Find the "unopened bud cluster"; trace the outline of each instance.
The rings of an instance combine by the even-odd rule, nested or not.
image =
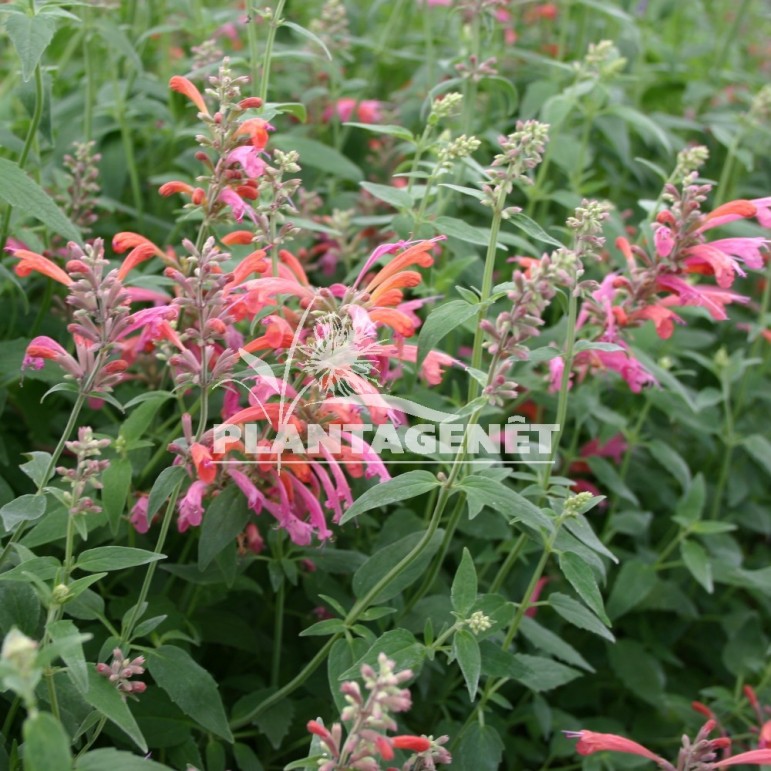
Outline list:
[[[481,611],[474,611],[468,619],[466,623],[471,631],[476,635],[488,630],[492,627],[492,622],[490,618]]]
[[[325,0],[318,17],[312,20],[310,26],[311,31],[319,37],[329,49],[334,49],[339,53],[350,47],[350,37],[348,17],[345,5],[341,0]]]
[[[70,183],[67,188],[66,196],[61,196],[60,200],[65,206],[66,213],[71,221],[85,233],[90,232],[93,224],[97,219],[97,215],[94,210],[100,192],[98,163],[101,159],[101,155],[94,152],[95,141],[81,143],[74,143],[72,154],[66,154],[63,159],[63,164],[70,176]]]
[[[509,135],[499,137],[499,143],[503,152],[496,155],[490,167],[486,171],[490,183],[483,186],[484,197],[482,203],[495,209],[503,209],[503,202],[513,189],[514,183],[528,185],[532,182],[527,173],[541,163],[548,139],[549,125],[534,120],[520,121],[516,124],[516,131]]]
[[[670,179],[673,184],[682,184],[685,177],[699,170],[709,158],[709,151],[707,147],[702,145],[688,146],[678,153],[675,169]]]
[[[611,80],[624,69],[627,63],[626,58],[622,57],[613,42],[608,40],[604,40],[597,43],[591,43],[583,60],[573,63],[573,68],[579,78],[584,79],[596,78],[602,80]]]
[[[410,735],[388,736],[386,732],[396,730],[397,724],[390,714],[409,710],[412,704],[409,690],[400,687],[403,682],[413,677],[411,670],[396,671],[394,662],[381,652],[376,669],[366,664],[360,667],[365,689],[370,693],[365,697],[359,684],[354,681],[344,682],[341,688],[347,703],[341,714],[341,721],[349,724],[348,734],[344,741],[341,723],[335,723],[329,730],[318,721],[308,722],[308,730],[320,739],[325,757],[319,761],[319,771],[379,771],[381,759],[387,761],[393,760],[397,749],[408,750],[414,753],[403,767],[408,770],[433,769],[437,763],[451,763],[450,753],[442,746],[449,740],[446,736],[438,738]]]
[[[577,516],[581,511],[592,499],[592,493],[588,492],[582,492],[568,497],[563,503],[563,515],[567,517]]]
[[[84,426],[78,429],[78,440],[69,441],[65,443],[66,448],[76,456],[76,464],[74,468],[57,467],[56,472],[70,483],[70,491],[62,493],[63,500],[68,508],[70,515],[76,515],[90,513],[99,513],[101,509],[90,496],[85,495],[87,489],[102,489],[102,484],[100,480],[101,475],[109,465],[109,461],[97,459],[103,449],[110,445],[111,440],[107,438],[96,440],[90,427]]]
[[[100,663],[96,664],[96,671],[116,687],[119,692],[126,694],[142,694],[146,689],[146,683],[131,679],[144,674],[144,666],[145,660],[143,656],[139,656],[133,659],[126,658],[120,648],[114,648],[113,657],[111,664]]]
[[[429,125],[436,125],[439,121],[458,115],[461,109],[463,98],[462,94],[458,92],[449,92],[440,97],[436,98],[433,102],[428,120]]]

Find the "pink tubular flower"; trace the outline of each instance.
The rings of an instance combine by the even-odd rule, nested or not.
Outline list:
[[[642,745],[632,740],[614,734],[600,733],[587,730],[563,732],[567,738],[575,738],[579,740],[576,746],[577,752],[582,755],[588,755],[602,751],[611,751],[639,755],[655,762],[664,767],[669,765],[665,759],[649,750]]]
[[[371,124],[379,123],[382,118],[382,102],[375,100],[366,100],[358,101],[353,98],[346,97],[337,100],[336,105],[327,107],[323,115],[323,121],[327,122],[336,114],[339,119],[344,122],[351,121],[355,111],[357,121],[362,123]]]
[[[250,178],[255,178],[259,177],[263,174],[265,167],[265,163],[259,158],[259,150],[255,147],[251,145],[245,145],[236,148],[229,153],[226,160],[228,164],[239,163]]]
[[[705,308],[713,318],[718,321],[727,320],[727,314],[724,307],[732,302],[747,303],[749,298],[718,287],[697,286],[689,283],[683,279],[672,275],[662,275],[657,278],[657,284],[661,289],[674,292],[678,299],[678,304],[686,306],[696,306]]]
[[[771,764],[771,750],[767,749],[758,749],[739,754],[710,765],[714,769],[744,764],[757,765],[762,765]]]
[[[179,532],[183,533],[191,526],[199,526],[202,521],[203,512],[202,499],[208,487],[207,483],[199,480],[192,483],[186,494],[179,504],[178,509],[179,514],[177,525]]]
[[[131,510],[131,514],[129,520],[130,523],[138,533],[143,534],[147,533],[150,527],[150,523],[148,519],[148,508],[149,496],[143,493],[137,500]]]

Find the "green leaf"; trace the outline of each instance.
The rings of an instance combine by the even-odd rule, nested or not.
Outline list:
[[[517,654],[517,658],[523,666],[527,669],[527,673],[516,678],[531,690],[538,692],[549,691],[566,684],[581,676],[582,672],[548,658],[523,654]]]
[[[664,674],[658,660],[649,654],[645,646],[635,640],[624,639],[619,641],[608,649],[608,657],[611,667],[619,679],[630,693],[656,707],[660,704],[663,697]]]
[[[126,458],[118,458],[111,461],[109,466],[104,471],[102,479],[103,487],[101,495],[103,508],[108,520],[112,534],[117,534],[121,519],[125,511],[128,496],[131,485],[132,471],[131,462]]]
[[[592,611],[606,624],[610,627],[610,621],[606,615],[602,598],[595,575],[591,567],[578,555],[572,552],[562,552],[559,557],[559,564],[564,576]]]
[[[106,546],[87,550],[79,555],[76,564],[77,568],[90,572],[120,570],[146,564],[166,558],[164,555],[146,550],[130,547]]]
[[[352,587],[356,598],[362,598],[384,578],[405,556],[411,552],[423,537],[422,531],[409,535],[375,552],[354,574]],[[384,602],[394,597],[421,577],[427,568],[431,558],[439,548],[444,531],[439,529],[416,559],[401,571],[371,599],[372,603]]]
[[[44,495],[25,494],[6,504],[0,509],[0,516],[6,531],[10,532],[15,529],[18,524],[22,522],[37,520],[43,515],[46,509],[46,499]]]
[[[8,633],[12,627],[16,627],[27,636],[37,637],[40,622],[41,606],[38,596],[31,586],[20,582],[0,583],[0,636]]]
[[[766,471],[766,473],[771,475],[771,443],[763,436],[758,434],[754,434],[743,440],[742,445],[759,465]]]
[[[607,606],[607,613],[614,621],[635,607],[647,597],[653,589],[657,581],[656,572],[651,565],[635,560],[631,560],[624,563],[619,572],[609,598]]]
[[[51,230],[68,240],[82,243],[82,238],[80,233],[50,196],[14,162],[7,159],[0,159],[0,198],[23,214],[33,216]]]
[[[209,505],[203,518],[200,535],[198,553],[198,567],[204,571],[217,555],[235,541],[237,535],[242,532],[250,517],[250,512],[247,501],[242,492],[235,485],[231,485],[221,492]]]
[[[541,511],[538,507],[502,482],[479,474],[466,476],[457,486],[464,491],[467,497],[470,518],[475,517],[486,505],[503,514],[508,518],[520,522],[530,528],[539,532],[543,529],[550,532],[553,528],[551,522]]]
[[[284,151],[295,150],[300,154],[300,166],[309,166],[337,177],[355,182],[361,181],[364,176],[362,170],[340,152],[333,148],[315,140],[290,134],[286,134],[272,139],[270,143]]]
[[[394,661],[396,670],[411,669],[417,673],[425,658],[425,647],[419,643],[411,633],[404,629],[394,629],[385,633],[372,643],[364,654],[349,668],[339,676],[340,681],[355,678],[359,678],[361,666],[366,663],[377,670],[377,663],[378,657],[382,652],[390,659]]]
[[[451,600],[453,609],[465,620],[477,599],[478,587],[477,575],[473,560],[468,549],[464,546],[462,557],[454,578],[451,589]]]
[[[25,463],[20,465],[20,469],[31,479],[38,488],[42,488],[48,481],[52,477],[54,472],[53,468],[46,478],[46,472],[48,469],[51,458],[51,454],[46,452],[33,451],[24,455],[30,459]]]
[[[302,631],[299,635],[300,637],[319,636],[328,636],[336,634],[345,630],[345,625],[343,620],[334,618],[336,619],[326,619],[313,624]]]
[[[401,474],[364,492],[343,515],[339,524],[344,524],[350,521],[360,514],[375,508],[383,508],[393,503],[413,498],[427,492],[440,484],[434,475],[425,470],[417,470]]]
[[[680,543],[680,553],[687,568],[692,575],[705,590],[709,593],[713,592],[713,584],[712,569],[709,557],[706,551],[699,543],[690,540],[686,540]]]
[[[30,80],[44,52],[50,43],[56,30],[57,23],[55,18],[46,14],[39,14],[32,16],[22,13],[8,16],[5,28],[20,58],[22,79],[26,82]]]
[[[456,749],[453,753],[453,760],[452,767],[460,770],[487,771],[498,771],[502,766],[504,745],[497,731],[487,723],[483,725],[475,720],[461,736]]]
[[[322,49],[326,57],[330,61],[334,60],[329,50],[324,42],[318,36],[308,29],[298,24],[288,20],[283,20],[280,25],[289,28],[311,41]]]
[[[615,638],[592,612],[569,596],[559,593],[552,593],[548,600],[549,604],[560,616],[573,625],[591,632],[614,643]]]
[[[588,663],[578,651],[553,632],[542,626],[533,618],[524,615],[521,622],[520,629],[522,636],[526,639],[539,651],[559,659],[565,663],[583,668],[590,672],[595,672],[594,668]]]
[[[229,742],[233,740],[217,684],[210,674],[192,659],[186,651],[173,646],[164,645],[149,653],[146,665],[156,682],[180,708],[184,713],[198,722],[201,726]]]
[[[668,471],[678,482],[684,491],[688,490],[691,486],[691,475],[689,467],[683,458],[672,448],[670,444],[662,440],[657,439],[649,443],[647,447],[652,458]]]
[[[156,479],[150,492],[148,500],[148,505],[147,520],[151,521],[162,505],[172,494],[177,487],[186,477],[186,472],[182,466],[170,466],[163,470]]]
[[[45,712],[41,712],[27,718],[24,722],[23,729],[23,765],[24,771],[66,771],[72,768],[72,758],[70,752],[70,739],[59,720],[49,713]]]
[[[344,122],[342,125],[359,128],[378,134],[382,134],[394,136],[403,140],[415,143],[415,138],[412,133],[406,128],[401,126],[388,124],[370,124],[355,122]]]
[[[254,721],[262,732],[267,736],[274,749],[279,749],[283,740],[290,729],[292,720],[294,716],[294,704],[286,698],[272,707],[270,711],[264,712],[257,716]]]
[[[102,748],[104,749],[93,750],[78,758],[75,764],[74,771],[104,771],[108,769],[112,771],[168,771],[169,767],[144,757],[112,748]]]
[[[121,424],[120,436],[130,445],[142,437],[152,424],[157,413],[163,403],[173,396],[169,391],[149,392],[142,401]],[[124,405],[127,410],[137,402],[132,400]]]
[[[453,655],[457,660],[464,678],[469,694],[470,700],[474,701],[478,689],[478,685],[481,672],[481,655],[478,641],[468,629],[461,629],[455,633],[453,643]]]
[[[376,198],[387,203],[397,209],[411,209],[414,203],[412,195],[405,189],[379,184],[367,182],[361,182],[360,186],[369,193]]]
[[[127,704],[114,685],[104,677],[98,674],[94,668],[88,667],[89,688],[83,695],[84,700],[129,736],[142,752],[147,752],[147,745],[138,725]]]
[[[483,640],[479,645],[482,658],[482,673],[487,676],[497,678],[517,679],[527,674],[528,670],[518,659],[514,653],[503,650],[491,640]]]
[[[471,305],[463,300],[452,300],[433,309],[422,326],[420,330],[416,360],[416,369],[419,370],[427,354],[445,337],[454,329],[480,312],[480,305]]]
[[[524,232],[531,238],[537,241],[549,244],[556,247],[563,247],[562,243],[548,234],[541,226],[524,213],[520,212],[512,214],[509,219],[516,227]]]
[[[49,625],[47,629],[49,635],[56,648],[56,652],[67,665],[70,678],[81,693],[85,693],[89,687],[88,669],[82,645],[84,636],[79,631],[73,622],[69,620],[60,620]],[[86,638],[90,638],[89,634]]]
[[[610,114],[617,115],[628,124],[630,128],[642,138],[645,142],[650,142],[654,141],[659,143],[665,151],[669,152],[671,149],[671,143],[666,133],[662,130],[658,124],[643,113],[627,105],[617,104],[612,104],[607,109]]]
[[[490,233],[489,229],[479,228],[468,224],[463,220],[457,218],[445,216],[438,216],[433,224],[438,233],[460,240],[467,243],[487,246],[490,241]]]
[[[705,481],[703,476],[700,472],[694,479],[684,496],[678,501],[675,512],[676,514],[676,521],[686,527],[690,526],[701,519],[705,505],[706,495],[706,490]]]

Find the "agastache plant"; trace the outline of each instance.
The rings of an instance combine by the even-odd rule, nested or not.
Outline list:
[[[676,763],[672,763],[637,742],[615,734],[599,733],[587,730],[577,731],[563,731],[568,738],[579,739],[576,748],[580,755],[589,755],[598,752],[607,751],[638,755],[656,763],[662,771],[707,771],[741,765],[763,765],[771,763],[771,750],[760,749],[729,756],[731,742],[730,738],[724,737],[709,740],[709,735],[716,727],[715,720],[708,720],[692,741],[688,736],[682,736],[682,746]]]
[[[438,738],[408,735],[389,736],[388,732],[396,731],[398,726],[391,714],[408,711],[411,706],[410,690],[399,686],[414,677],[410,669],[396,671],[394,662],[383,653],[378,656],[377,670],[366,663],[361,666],[361,674],[367,694],[363,693],[357,681],[345,681],[340,688],[347,704],[340,715],[340,721],[328,729],[317,720],[310,721],[307,726],[309,732],[319,738],[323,755],[319,762],[319,771],[381,771],[381,760],[390,761],[395,758],[395,750],[406,750],[415,753],[402,765],[402,771],[433,771],[437,764],[450,764],[453,758],[443,745],[449,740],[447,736]],[[347,735],[343,737],[342,724],[347,724]]]

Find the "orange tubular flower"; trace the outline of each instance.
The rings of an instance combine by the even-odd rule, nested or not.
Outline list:
[[[179,181],[171,181],[162,185],[159,189],[159,194],[165,197],[178,193],[183,193],[192,196],[194,189],[192,185]]]
[[[236,133],[239,135],[245,134],[249,136],[252,146],[261,151],[267,145],[269,137],[268,132],[269,123],[263,119],[259,118],[251,118],[241,123]]]
[[[213,482],[216,476],[217,470],[212,460],[211,454],[208,448],[199,443],[193,443],[190,447],[191,454],[196,471],[199,480],[209,484]]]
[[[424,268],[430,267],[434,261],[429,252],[433,247],[434,241],[422,241],[410,247],[392,260],[378,272],[366,287],[366,291],[372,293],[379,286],[399,272],[411,266],[416,264]]]
[[[153,256],[157,256],[165,260],[167,256],[160,248],[148,239],[138,234],[126,231],[116,234],[113,238],[112,244],[115,252],[120,254],[127,250],[131,249],[120,268],[118,275],[122,281],[132,269]]]
[[[264,250],[256,250],[243,259],[232,272],[233,278],[225,287],[226,292],[227,291],[242,283],[247,277],[253,273],[265,273],[268,269],[269,265],[265,258],[266,254]]]
[[[182,76],[173,76],[169,82],[169,86],[172,90],[184,95],[192,101],[199,110],[199,112],[209,115],[209,112],[204,101],[203,97],[197,87],[189,80]]]
[[[266,317],[265,322],[267,329],[265,334],[243,346],[243,349],[250,353],[271,348],[274,349],[285,349],[290,347],[294,339],[295,331],[283,318],[274,315]]]
[[[26,277],[32,272],[38,272],[66,286],[70,286],[74,281],[65,271],[50,260],[36,253],[26,250],[20,249],[13,252],[13,256],[21,261],[14,268],[16,274],[21,277]]]
[[[221,240],[224,245],[244,245],[251,244],[253,240],[253,234],[251,231],[241,230],[237,230],[225,235]]]

